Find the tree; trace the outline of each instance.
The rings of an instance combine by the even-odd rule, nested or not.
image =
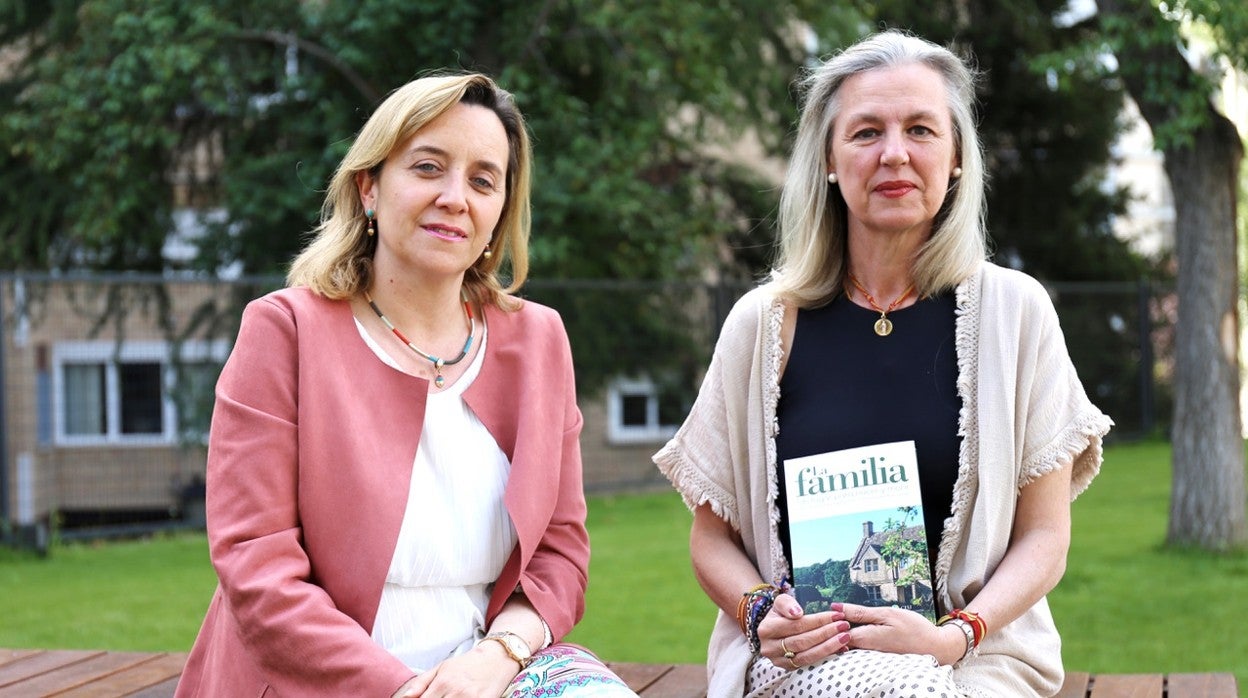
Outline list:
[[[1248,545],[1242,428],[1240,408],[1237,231],[1237,194],[1244,147],[1235,126],[1212,102],[1218,71],[1195,70],[1184,53],[1183,22],[1207,22],[1223,55],[1242,68],[1248,61],[1248,10],[1241,4],[1182,0],[1160,8],[1144,3],[1099,0],[1100,22],[1118,64],[1118,73],[1153,131],[1174,196],[1178,302],[1175,379],[1175,419],[1172,433],[1174,465],[1168,543],[1224,550]]]
[[[918,507],[908,506],[898,508],[899,518],[887,518],[882,531],[883,536],[879,555],[887,565],[894,585],[898,587],[906,587],[925,581],[931,583],[930,577],[927,540],[922,527],[911,525],[911,520],[918,515]]]
[[[197,255],[183,264],[205,274],[230,266],[248,273],[280,273],[316,220],[323,183],[373,106],[386,92],[431,69],[483,69],[515,94],[533,132],[536,157],[532,275],[536,279],[567,278],[678,280],[701,275],[723,239],[765,247],[758,223],[772,194],[756,174],[709,155],[707,146],[754,132],[767,152],[780,152],[794,114],[788,81],[806,56],[799,19],[829,25],[836,13],[811,0],[712,2],[599,3],[595,0],[463,2],[245,0],[211,3],[121,0],[7,1],[0,19],[0,42],[14,58],[0,74],[0,139],[8,159],[0,180],[0,268],[162,270],[169,264],[162,251],[179,211],[198,211]],[[655,294],[624,304],[587,292],[551,300],[536,285],[531,293],[575,317],[573,342],[581,384],[592,387],[627,366],[688,371],[704,362],[673,320],[670,299]],[[629,354],[601,343],[618,326],[635,327],[638,349]],[[748,278],[750,271],[728,256],[719,273]]]
[[[324,93],[323,100],[298,100],[298,77],[282,71],[284,47],[236,38],[248,26],[274,25],[298,14],[299,2],[205,4],[164,1],[137,3],[115,0],[92,0],[84,2],[10,3],[15,10],[0,34],[19,57],[0,89],[7,95],[0,131],[12,162],[0,176],[12,204],[1,218],[4,268],[160,271],[166,265],[162,253],[176,209],[241,211],[216,221],[213,234],[204,236],[197,266],[208,269],[239,260],[247,271],[270,271],[278,265],[264,264],[253,240],[263,233],[278,259],[287,257],[315,216],[314,191],[327,175],[324,123],[341,124],[350,107]],[[298,181],[295,164],[301,162],[306,181]]]

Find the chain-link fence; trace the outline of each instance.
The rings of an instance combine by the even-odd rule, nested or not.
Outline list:
[[[38,541],[50,531],[66,537],[202,524],[205,446],[215,380],[235,335],[243,304],[281,284],[281,279],[189,280],[129,275],[69,276],[4,274],[0,282],[0,533]],[[582,441],[586,488],[595,492],[662,485],[649,456],[672,434],[692,402],[723,318],[749,284],[565,281],[529,283],[522,295],[560,310],[569,332],[578,374],[579,401],[586,420]],[[1175,303],[1168,288],[1147,284],[1054,284],[1051,289],[1078,371],[1093,400],[1116,420],[1116,438],[1165,430],[1170,415],[1170,357]]]

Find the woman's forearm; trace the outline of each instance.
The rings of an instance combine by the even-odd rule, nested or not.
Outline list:
[[[755,566],[745,554],[739,536],[731,526],[714,512],[709,504],[704,504],[696,508],[690,536],[690,549],[695,575],[708,597],[727,613],[734,614],[744,591],[767,580],[762,580]]]
[[[1070,539],[1070,489],[1071,465],[1067,464],[1032,481],[1020,492],[1011,541],[1004,557],[979,594],[967,604],[967,610],[980,614],[988,624],[989,632],[1008,624],[1024,613],[1054,588],[1064,574]]]
[[[545,645],[546,630],[542,618],[523,594],[517,593],[508,600],[488,628],[486,632],[512,632],[522,637],[534,653]]]

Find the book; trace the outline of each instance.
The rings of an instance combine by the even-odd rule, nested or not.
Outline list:
[[[934,622],[936,618],[916,454],[913,440],[841,450],[786,460],[783,465],[792,559],[794,595],[807,613],[826,610],[830,602],[847,602],[870,606],[896,606],[922,613]]]

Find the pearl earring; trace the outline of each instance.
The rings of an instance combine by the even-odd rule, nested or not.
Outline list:
[[[827,177],[828,182],[831,184],[837,184],[838,180],[837,174],[834,172],[830,172]]]
[[[954,167],[951,173],[952,178],[960,178],[963,173],[962,167]]]

